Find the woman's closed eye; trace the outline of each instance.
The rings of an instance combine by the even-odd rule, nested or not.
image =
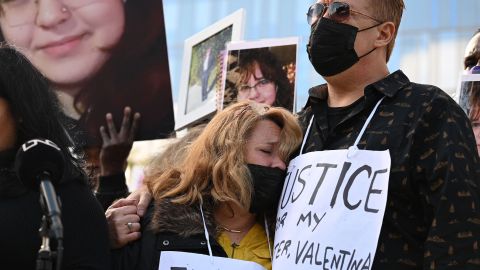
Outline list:
[[[270,149],[260,149],[260,151],[266,154],[271,154],[273,151]]]

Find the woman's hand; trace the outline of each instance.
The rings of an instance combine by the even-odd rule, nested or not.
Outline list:
[[[133,200],[125,199],[120,199],[114,203],[109,207],[105,213],[108,225],[110,242],[110,247],[113,249],[121,248],[130,242],[137,240],[141,237],[140,228],[141,230],[140,218],[137,214],[137,201]]]
[[[106,216],[109,229],[110,245],[112,249],[120,248],[131,242],[141,238],[141,226],[139,222],[141,217],[145,214],[146,210],[152,199],[152,197],[146,185],[144,184],[126,198],[125,199],[121,199],[113,203],[107,210],[105,214]]]
[[[147,185],[144,183],[136,190],[130,194],[127,198],[128,200],[132,200],[138,202],[137,207],[137,212],[138,216],[143,217],[146,211],[148,206],[152,200],[152,196],[148,189]]]

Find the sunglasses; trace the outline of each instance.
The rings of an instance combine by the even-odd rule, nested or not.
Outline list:
[[[307,13],[307,21],[309,25],[313,25],[322,17],[327,13],[327,18],[331,19],[337,22],[342,22],[348,19],[351,15],[353,13],[361,15],[371,19],[379,23],[383,23],[382,22],[366,14],[353,10],[348,3],[342,2],[334,2],[328,5],[321,3],[316,3],[311,5]]]

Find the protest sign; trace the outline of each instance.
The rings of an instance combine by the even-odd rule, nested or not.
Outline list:
[[[390,168],[390,156],[388,151],[378,151],[356,150],[354,158],[349,158],[349,150],[335,150],[331,151],[312,152],[299,156],[290,162],[278,209],[276,230],[273,255],[273,270],[290,269],[339,269],[370,269],[373,261],[386,206]]]
[[[265,270],[265,268],[254,262],[232,259],[205,255],[192,253],[168,251],[161,252],[160,259],[159,270],[230,270]]]

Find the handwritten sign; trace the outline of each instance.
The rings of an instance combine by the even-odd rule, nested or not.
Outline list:
[[[353,159],[347,157],[348,150],[335,150],[331,151],[312,152],[299,156],[290,162],[278,210],[273,256],[273,270],[310,269],[371,269],[386,206],[391,161],[388,151],[377,151],[357,150]]]
[[[159,270],[230,270],[264,270],[266,269],[259,264],[254,262],[218,257],[213,257],[206,255],[192,253],[168,251],[162,251],[160,257]]]

